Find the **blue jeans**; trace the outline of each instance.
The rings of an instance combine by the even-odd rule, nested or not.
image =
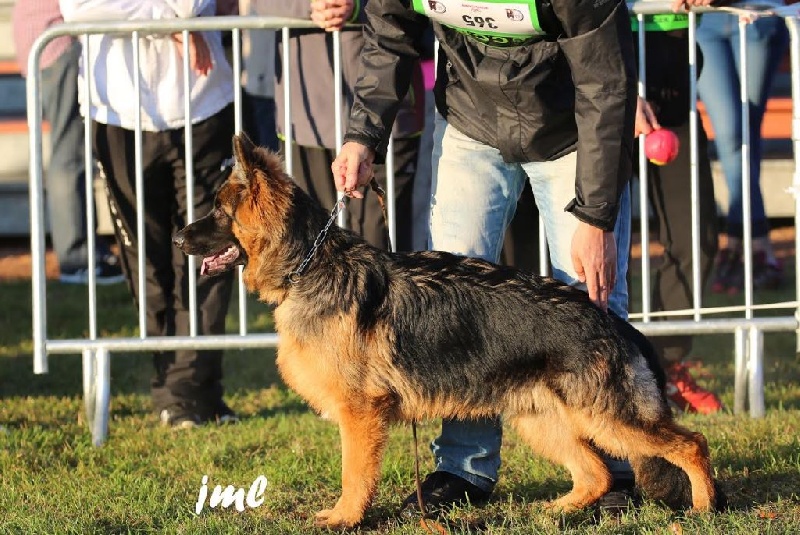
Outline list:
[[[42,91],[43,115],[50,124],[51,157],[46,174],[46,186],[51,239],[61,270],[72,270],[87,267],[88,257],[86,218],[87,208],[85,192],[84,125],[79,109],[78,96],[78,69],[81,50],[79,42],[75,41],[70,49],[63,53],[53,64],[42,71]]]
[[[576,156],[574,152],[551,162],[505,163],[497,149],[469,138],[450,125],[437,114],[434,135],[432,192],[429,248],[483,259],[494,262],[498,261],[506,228],[511,221],[526,180],[530,181],[545,227],[553,273],[557,279],[580,287],[571,259],[571,241],[579,221],[564,209],[575,193]],[[432,447],[438,470],[455,474],[486,490],[493,489],[499,469],[502,428],[498,419],[477,421],[443,420],[441,435],[433,441]],[[630,197],[627,187],[622,196],[615,232],[618,258],[616,284],[609,298],[609,308],[623,318],[627,317],[628,292],[626,278],[630,240]],[[628,473],[627,463],[612,463],[608,460],[612,473]]]
[[[736,237],[743,237],[742,130],[740,87],[740,54],[738,21],[735,16],[720,13],[703,15],[696,38],[704,56],[704,66],[698,81],[698,92],[705,105],[712,123],[715,136],[714,141],[726,180],[730,197],[727,219],[727,234]],[[746,27],[746,35],[748,66],[746,83],[749,106],[751,216],[753,237],[767,236],[768,228],[760,182],[762,152],[761,129],[766,104],[777,67],[788,45],[788,31],[782,18],[775,17],[762,17]]]

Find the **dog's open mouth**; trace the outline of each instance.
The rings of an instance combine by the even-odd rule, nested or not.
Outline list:
[[[236,244],[232,243],[225,248],[209,256],[203,258],[200,270],[201,275],[213,276],[231,269],[237,265],[242,265],[246,264],[246,255],[242,249]]]

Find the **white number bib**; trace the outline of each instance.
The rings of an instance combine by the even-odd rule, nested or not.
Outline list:
[[[511,2],[500,0],[479,0],[475,1],[459,0],[413,0],[413,6],[415,11],[444,25],[474,34],[518,38],[525,38],[544,34],[539,24],[535,2]]]

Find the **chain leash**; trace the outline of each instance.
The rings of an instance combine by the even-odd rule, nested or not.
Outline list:
[[[317,236],[310,250],[297,269],[288,275],[287,280],[294,285],[305,270],[317,251],[324,241],[327,235],[329,229],[336,219],[339,213],[345,208],[346,204],[345,200],[348,197],[341,197],[335,204],[330,213],[330,217],[326,224]]]

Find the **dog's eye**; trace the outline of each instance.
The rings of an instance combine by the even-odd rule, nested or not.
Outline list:
[[[215,219],[220,220],[232,220],[232,217],[227,212],[219,208],[215,209],[214,214]]]

